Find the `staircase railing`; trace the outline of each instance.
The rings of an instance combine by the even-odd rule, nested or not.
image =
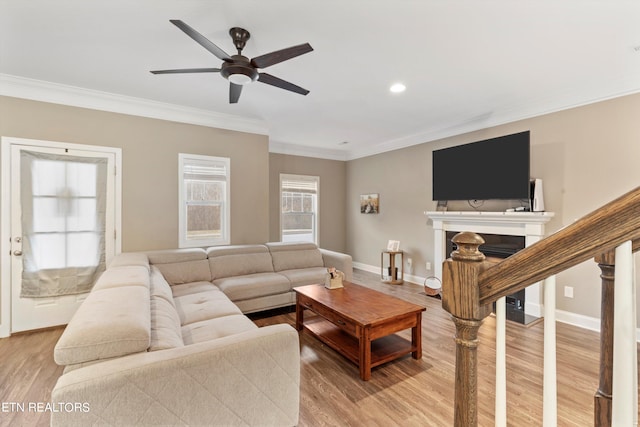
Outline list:
[[[617,259],[627,259],[618,248],[623,248],[627,242],[629,256],[640,248],[640,186],[634,190],[616,199],[542,240],[497,263],[488,261],[478,249],[484,242],[480,235],[469,232],[458,233],[452,240],[458,247],[443,264],[442,306],[451,314],[456,327],[456,380],[454,426],[477,426],[477,362],[478,330],[484,318],[491,313],[493,303],[505,296],[519,291],[532,284],[549,278],[552,284],[554,275],[592,258],[597,262],[602,272],[602,298],[600,384],[595,396],[594,415],[594,426],[610,426],[614,408],[612,382],[613,373],[614,299],[614,271]],[[633,360],[636,361],[635,338],[635,313],[633,319]],[[624,274],[616,274],[630,280],[634,277],[632,272],[625,270]],[[637,418],[637,384],[634,392]],[[625,295],[634,302],[631,310],[635,310],[635,299],[630,295]],[[545,426],[553,424],[545,416]],[[555,376],[555,359],[551,371]],[[630,260],[628,270],[634,267]],[[630,283],[627,289],[634,289]],[[620,305],[626,304],[625,298]]]

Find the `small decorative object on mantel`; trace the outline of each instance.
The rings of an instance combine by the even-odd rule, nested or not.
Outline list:
[[[344,273],[332,267],[327,269],[327,274],[325,278],[325,288],[332,289],[343,288],[343,281],[345,277]]]
[[[400,241],[394,240],[389,240],[388,243],[387,247],[387,251],[395,252],[399,251]]]
[[[448,208],[448,201],[438,201],[437,204],[436,211],[439,211],[446,212]]]

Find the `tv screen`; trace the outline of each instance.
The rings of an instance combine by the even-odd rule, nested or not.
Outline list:
[[[529,199],[530,177],[530,131],[518,133],[448,148],[433,151],[433,200],[439,201],[460,200]]]

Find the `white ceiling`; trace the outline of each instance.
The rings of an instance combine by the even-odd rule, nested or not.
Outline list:
[[[174,1],[0,0],[0,94],[74,104],[96,108],[152,116],[162,109],[167,118],[269,134],[271,151],[350,159],[640,91],[640,1],[542,0],[461,1],[457,0],[341,0],[244,0]],[[303,96],[257,82],[245,87],[238,104],[228,104],[228,82],[216,74],[151,75],[148,70],[199,67],[219,67],[221,62],[170,23],[168,19],[181,19],[230,54],[236,54],[227,30],[234,26],[245,27],[252,35],[243,53],[249,58],[309,41],[315,51],[263,70],[310,90],[310,95]],[[388,87],[399,80],[408,87],[403,94],[390,94]]]

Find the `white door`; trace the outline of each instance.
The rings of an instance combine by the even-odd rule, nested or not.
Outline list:
[[[115,164],[117,151],[99,151],[101,147],[76,149],[71,144],[62,144],[65,148],[11,144],[10,203],[11,333],[66,324],[84,299],[93,283],[116,252],[115,226],[116,222],[116,186]]]

